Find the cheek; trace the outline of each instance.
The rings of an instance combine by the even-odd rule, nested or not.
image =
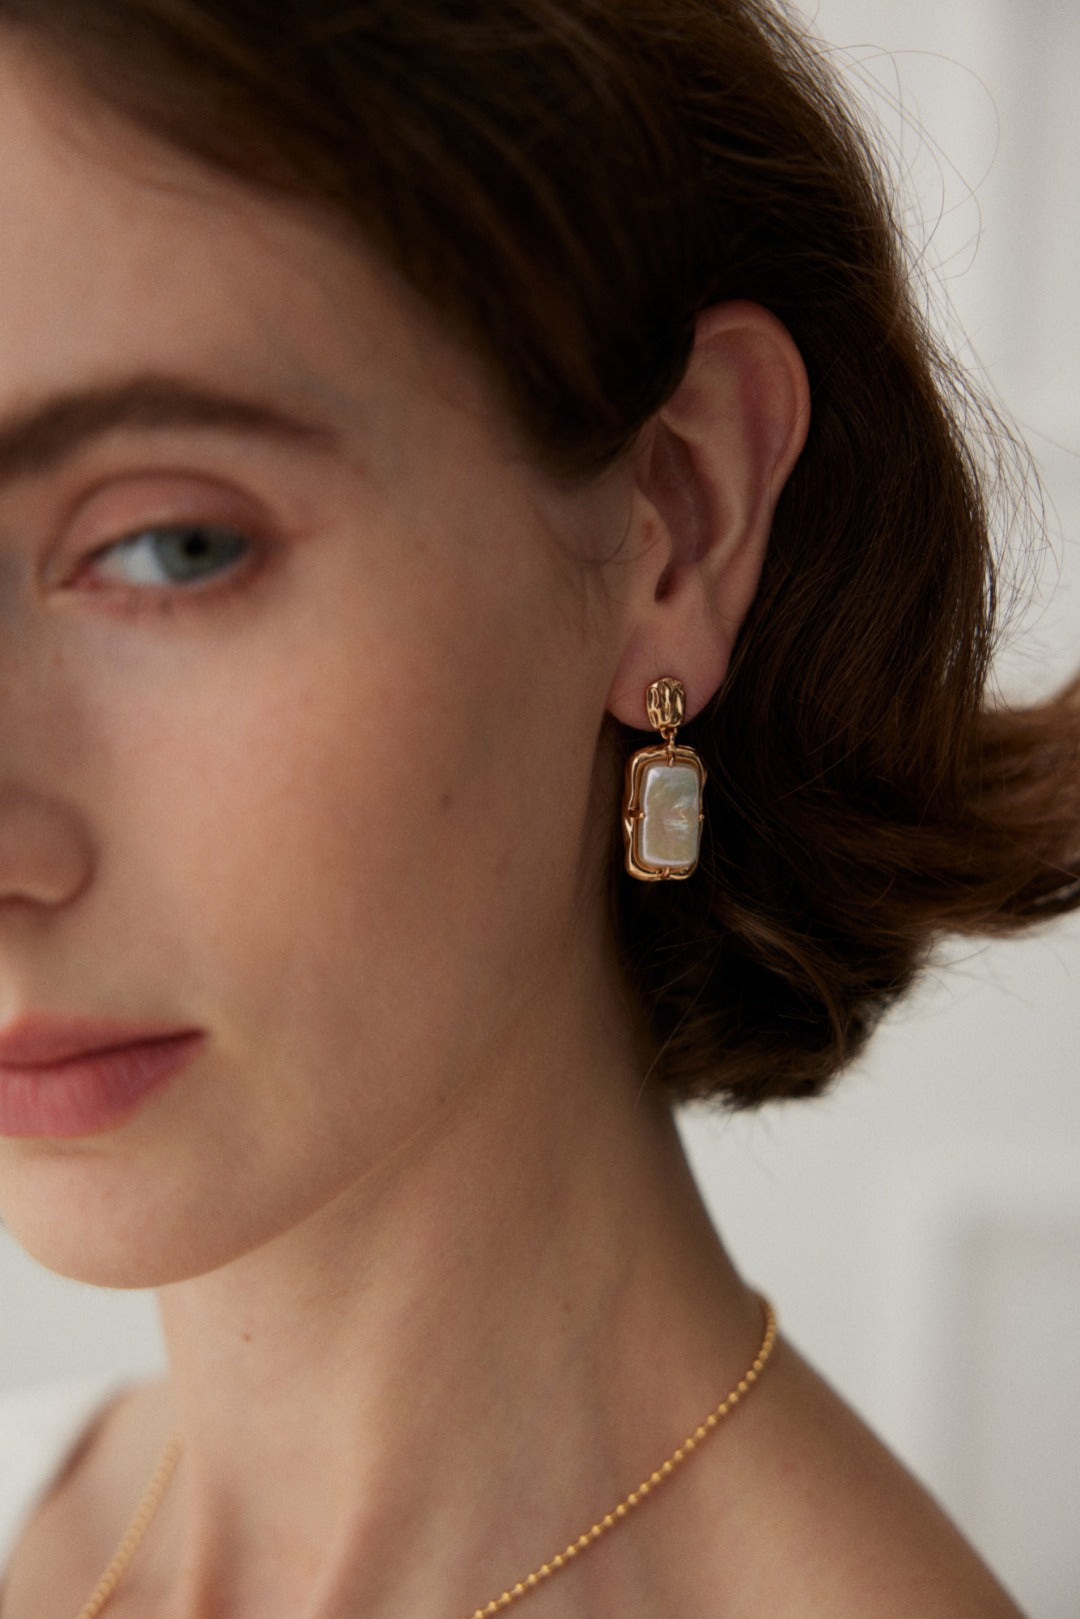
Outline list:
[[[469,615],[453,614],[447,626],[409,639],[387,610],[377,629],[292,639],[221,659],[191,660],[185,680],[164,667],[123,705],[113,731],[104,883],[112,886],[117,917],[142,915],[138,938],[156,941],[152,959],[135,962],[146,1003],[179,996],[182,1011],[209,1027],[246,1085],[272,1078],[280,1125],[332,1111],[342,1131],[371,1133],[373,1145],[467,1069],[543,958],[561,901],[555,887],[539,879],[553,816],[543,796],[556,712],[508,639],[477,638]]]

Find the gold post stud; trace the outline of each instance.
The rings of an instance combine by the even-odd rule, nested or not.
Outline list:
[[[646,706],[650,725],[660,732],[666,742],[672,744],[677,731],[684,721],[685,713],[685,691],[681,681],[666,677],[650,684],[646,696]]]

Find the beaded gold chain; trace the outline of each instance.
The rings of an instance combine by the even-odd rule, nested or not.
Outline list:
[[[155,1514],[173,1473],[181,1452],[181,1443],[175,1435],[170,1441],[159,1463],[133,1518],[120,1543],[113,1558],[99,1580],[88,1602],[80,1612],[77,1619],[97,1619],[110,1599],[137,1550]]]
[[[771,1355],[777,1338],[777,1321],[771,1303],[762,1299],[766,1327],[757,1355],[737,1384],[665,1461],[608,1513],[556,1555],[487,1604],[474,1610],[466,1619],[489,1619],[532,1591],[568,1565],[623,1520],[662,1484],[709,1436],[755,1386]],[[180,1440],[175,1436],[170,1442],[114,1556],[77,1619],[98,1619],[132,1560],[163,1498],[182,1450]]]
[[[750,1391],[760,1376],[773,1351],[777,1335],[776,1316],[771,1304],[764,1298],[765,1328],[758,1354],[736,1386],[668,1458],[612,1510],[558,1554],[484,1607],[476,1609],[467,1619],[485,1619],[503,1610],[558,1572],[596,1542],[638,1506],[686,1460]]]

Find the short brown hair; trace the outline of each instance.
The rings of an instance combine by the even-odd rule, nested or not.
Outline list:
[[[126,0],[0,0],[0,21],[25,27],[67,60],[96,94],[150,132],[235,177],[324,204],[352,220],[479,354],[537,459],[563,476],[587,477],[622,455],[682,378],[698,312],[725,299],[752,299],[774,312],[794,335],[812,380],[813,418],[807,447],[779,503],[761,587],[719,697],[685,732],[710,768],[708,835],[701,870],[690,883],[637,885],[613,868],[614,904],[629,973],[653,1023],[659,1076],[680,1096],[723,1095],[733,1106],[817,1092],[860,1048],[881,1012],[908,987],[940,931],[1011,931],[1080,903],[1080,702],[1077,686],[1024,713],[984,706],[995,627],[995,569],[989,513],[1010,439],[941,355],[911,293],[910,268],[881,173],[824,60],[796,23],[760,0]]]

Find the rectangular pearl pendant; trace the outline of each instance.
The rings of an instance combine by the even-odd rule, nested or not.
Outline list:
[[[642,881],[689,877],[699,861],[703,812],[702,802],[706,771],[694,749],[662,746],[637,751],[628,762],[624,826],[627,870]]]

